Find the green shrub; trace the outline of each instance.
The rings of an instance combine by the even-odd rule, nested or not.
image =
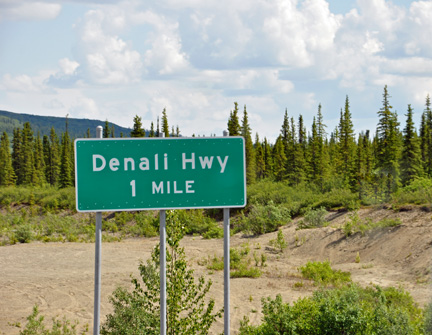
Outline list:
[[[425,334],[432,334],[432,303],[429,303],[425,308]]]
[[[261,271],[258,267],[260,263],[258,254],[255,252],[252,256],[250,253],[250,248],[248,244],[245,244],[239,248],[230,248],[230,277],[235,278],[247,277],[250,278],[256,278],[261,276]],[[211,270],[220,271],[224,269],[224,257],[219,258],[215,256],[212,258],[207,260],[207,269]],[[265,254],[261,254],[261,267],[265,267],[266,258]],[[252,257],[255,262],[255,266],[252,265]]]
[[[221,316],[222,311],[214,311],[214,300],[206,297],[211,285],[210,281],[206,282],[203,277],[198,278],[198,282],[195,281],[193,270],[188,268],[184,249],[179,246],[180,240],[184,235],[185,231],[180,218],[175,211],[167,211],[167,267],[166,271],[167,287],[167,334],[182,334],[186,335],[207,334],[214,321]],[[113,312],[107,315],[106,320],[101,329],[101,335],[114,334],[159,334],[160,326],[160,277],[158,272],[159,262],[159,246],[152,251],[151,258],[145,263],[139,265],[140,279],[132,278],[132,291],[120,287],[115,290],[110,300],[113,306]]]
[[[245,221],[245,230],[253,234],[254,235],[258,235],[266,233],[275,231],[281,226],[289,222],[291,218],[288,210],[284,207],[280,205],[275,205],[271,200],[267,205],[253,204],[249,213]]]
[[[32,240],[33,236],[33,233],[29,224],[23,224],[18,226],[15,232],[14,238],[19,242],[22,243],[28,243]]]
[[[317,285],[328,286],[328,285],[339,286],[351,282],[351,274],[348,272],[343,272],[339,270],[332,270],[329,260],[324,262],[307,262],[305,266],[300,267],[299,270],[304,278],[314,281]]]
[[[325,218],[328,213],[324,207],[321,207],[317,209],[309,209],[305,214],[303,221],[299,222],[299,228],[302,229],[321,227],[326,223],[326,219]]]
[[[224,234],[224,230],[215,222],[210,222],[207,227],[207,231],[203,233],[203,238],[208,239],[214,239],[223,238]]]
[[[272,335],[276,334],[299,335],[349,334],[364,335],[391,335],[396,334],[415,335],[424,334],[422,312],[416,305],[410,295],[400,289],[383,289],[379,287],[370,287],[364,288],[354,284],[337,289],[327,290],[322,289],[314,292],[312,296],[297,300],[292,306],[283,302],[280,294],[274,299],[268,298],[262,300],[263,310],[262,324],[258,326],[251,326],[246,317],[241,324],[239,335]]]
[[[385,218],[379,221],[374,222],[369,218],[361,219],[356,211],[349,215],[349,219],[345,223],[342,228],[343,231],[346,237],[348,237],[358,232],[360,232],[363,236],[366,232],[381,228],[392,227],[398,226],[402,224],[401,220],[398,218],[393,219],[389,218]]]
[[[398,205],[409,204],[424,205],[432,205],[432,178],[416,178],[408,185],[400,189],[392,195],[391,202]]]
[[[282,230],[279,229],[277,235],[276,239],[273,239],[269,241],[269,244],[280,251],[281,252],[283,252],[284,249],[287,248],[288,245],[284,237]]]
[[[73,323],[64,317],[61,321],[53,317],[51,329],[47,329],[44,320],[44,316],[39,315],[38,307],[36,304],[33,308],[32,314],[27,317],[27,323],[22,331],[20,329],[20,335],[74,335],[78,334],[77,331],[78,322]],[[88,326],[79,334],[88,334]]]

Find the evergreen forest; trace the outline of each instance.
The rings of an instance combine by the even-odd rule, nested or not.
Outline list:
[[[230,136],[243,136],[245,140],[247,185],[251,186],[263,180],[280,182],[287,186],[311,188],[317,192],[324,193],[337,189],[343,189],[356,196],[359,201],[366,203],[388,201],[395,192],[411,183],[415,179],[432,177],[432,114],[430,96],[426,96],[424,109],[418,129],[414,126],[412,109],[409,104],[403,118],[393,110],[387,86],[385,86],[382,96],[382,107],[377,106],[378,124],[374,132],[367,131],[356,134],[351,114],[349,97],[346,96],[344,107],[340,112],[339,125],[332,131],[328,132],[320,104],[310,129],[306,128],[302,115],[296,119],[286,111],[281,119],[280,132],[274,144],[254,133],[249,124],[246,105],[242,114],[236,101],[228,119],[227,128]],[[5,130],[0,138],[0,186],[10,186],[14,185],[37,186],[49,185],[59,188],[74,186],[74,157],[73,138],[68,129],[68,119],[66,118],[65,132],[58,133],[53,126],[49,133],[41,136],[39,130],[36,134],[30,122],[25,122],[22,127],[15,127],[11,138]],[[163,109],[160,125],[158,118],[156,127],[151,123],[150,130],[145,130],[141,119],[138,115],[134,117],[130,137],[153,137],[163,133],[165,137],[174,136],[181,136],[179,128],[169,127],[166,109]],[[115,137],[113,126],[106,120],[103,133],[104,137]],[[91,137],[88,129],[86,136]]]

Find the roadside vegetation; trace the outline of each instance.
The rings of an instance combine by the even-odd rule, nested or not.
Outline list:
[[[375,222],[366,218],[360,219],[357,209],[370,203],[370,199],[358,200],[355,195],[346,189],[334,189],[328,192],[321,192],[298,186],[294,187],[281,182],[264,180],[255,183],[248,188],[248,203],[245,209],[236,209],[231,211],[231,233],[241,232],[247,235],[258,235],[276,231],[281,227],[290,223],[292,218],[300,216],[303,218],[298,222],[298,229],[309,229],[327,226],[326,216],[332,211],[350,211],[349,220],[340,228],[347,237],[357,233],[364,235],[367,231],[384,227],[393,227],[401,224],[398,219]],[[33,241],[52,242],[92,242],[94,238],[95,216],[91,213],[77,213],[75,209],[75,189],[72,187],[60,189],[50,186],[42,187],[10,186],[0,188],[0,245],[6,245]],[[142,211],[140,212],[126,212],[104,213],[102,229],[104,241],[118,241],[128,237],[150,237],[157,236],[159,232],[159,224],[158,211]],[[432,179],[420,178],[395,192],[387,203],[379,203],[375,206],[386,206],[396,211],[415,206],[430,212],[432,197]],[[186,234],[211,238],[223,238],[222,217],[222,210],[205,210],[195,209],[193,210],[179,210],[179,216],[185,226]]]
[[[269,243],[278,254],[284,253],[286,242],[281,227],[300,217],[297,229],[314,229],[327,226],[329,212],[350,212],[349,218],[339,229],[347,239],[358,233],[362,235],[374,229],[391,228],[402,224],[398,219],[374,222],[358,216],[358,210],[365,206],[382,206],[397,211],[417,206],[427,211],[432,211],[432,114],[430,97],[427,96],[418,134],[414,125],[412,108],[408,104],[405,126],[401,129],[397,113],[392,110],[389,93],[385,85],[376,130],[355,133],[347,95],[337,127],[328,134],[320,106],[308,132],[301,115],[295,120],[286,110],[274,144],[256,134],[254,142],[245,105],[241,121],[237,102],[228,119],[228,136],[242,136],[245,140],[247,207],[231,210],[231,232],[254,236],[278,231],[277,237]],[[15,129],[11,141],[5,131],[0,138],[0,246],[33,241],[92,242],[94,237],[94,214],[77,213],[75,209],[74,150],[66,119],[66,132],[58,136],[53,127],[49,135],[35,136],[29,122]],[[240,329],[240,334],[425,334],[425,329],[431,329],[430,305],[423,311],[417,307],[409,294],[401,289],[360,286],[351,282],[350,274],[331,269],[330,263],[309,262],[299,269],[303,279],[312,281],[319,288],[311,297],[300,299],[291,305],[282,301],[281,297],[262,299],[263,320],[259,326],[252,326],[246,318]],[[170,218],[175,224],[170,246],[172,260],[168,284],[172,301],[169,328],[172,334],[197,334],[196,324],[204,335],[221,313],[213,310],[212,299],[204,299],[210,284],[201,279],[195,285],[178,242],[186,234],[212,238],[222,238],[222,211],[218,209],[177,210]],[[151,334],[158,332],[157,252],[156,248],[149,262],[140,266],[141,279],[132,279],[132,291],[117,289],[112,298],[114,312],[109,315],[103,329],[104,334],[134,333],[137,324]],[[157,211],[104,213],[102,230],[104,241],[116,241],[129,237],[150,237],[158,235],[159,220]],[[231,277],[259,277],[266,262],[266,255],[245,245],[238,249],[231,249]],[[161,128],[144,130],[140,116],[135,116],[131,137],[158,137],[161,132],[167,137],[181,136],[178,128],[170,130],[165,108],[161,120]],[[49,334],[35,308],[23,334]],[[204,261],[211,272],[221,270],[222,259],[215,256]],[[67,322],[58,324],[57,334],[74,334],[74,327]],[[103,137],[114,137],[114,130],[106,121]],[[199,297],[199,311],[193,309],[189,293]],[[186,318],[189,309],[178,309],[179,305],[191,308],[193,317]]]

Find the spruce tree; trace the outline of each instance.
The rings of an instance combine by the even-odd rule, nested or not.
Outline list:
[[[373,177],[373,170],[374,164],[372,144],[369,138],[369,129],[365,132],[360,132],[358,140],[356,154],[356,175],[357,185],[355,190],[359,193],[359,199],[364,199],[368,195],[371,190]]]
[[[288,115],[286,109],[285,111],[283,122],[281,129],[281,135],[284,146],[285,151],[286,163],[286,177],[291,181],[294,172],[294,168],[295,144],[293,135],[296,135],[291,133],[291,129]]]
[[[304,124],[303,117],[302,115],[299,115],[298,122],[298,147],[300,152],[303,153],[304,170],[303,173],[307,178],[310,174],[309,158],[308,147],[306,131],[306,128]]]
[[[15,184],[16,178],[12,165],[12,156],[10,150],[10,144],[8,136],[4,131],[0,139],[0,186],[10,186]]]
[[[40,186],[46,183],[45,172],[45,164],[43,146],[42,142],[39,131],[38,134],[35,140],[34,147],[34,168],[33,185],[38,185]]]
[[[248,116],[246,106],[244,106],[244,112],[242,122],[241,131],[241,135],[243,136],[245,143],[246,168],[246,176],[247,184],[249,185],[255,182],[256,178],[256,171],[255,152],[251,136],[251,129],[248,120]]]
[[[413,111],[410,104],[408,105],[407,118],[406,125],[403,132],[404,136],[403,151],[402,153],[401,168],[402,185],[408,185],[414,178],[422,175],[421,153],[419,139],[416,131],[414,127],[413,116]]]
[[[165,137],[169,137],[170,135],[168,121],[166,110],[166,108],[164,108],[162,112],[162,120],[161,118],[162,125],[162,133],[163,133]]]
[[[44,148],[45,168],[45,172],[46,180],[49,184],[54,186],[58,184],[60,171],[60,146],[58,137],[53,126],[50,131],[50,137],[46,136],[46,140],[44,139]]]
[[[33,134],[30,123],[25,121],[22,131],[22,137],[20,157],[21,163],[21,170],[19,184],[28,185],[34,185],[35,169],[35,148]]]
[[[155,137],[155,135],[154,124],[152,120],[149,134],[149,137]]]
[[[109,138],[110,133],[110,129],[108,120],[106,120],[104,125],[103,132],[103,138]]]
[[[325,145],[324,141],[326,136],[325,129],[326,125],[323,123],[323,119],[321,111],[321,104],[319,104],[318,109],[317,117],[313,119],[312,130],[312,134],[309,140],[309,154],[310,176],[310,180],[315,183],[323,190],[324,182],[327,176],[328,158],[328,154],[325,149]]]
[[[390,194],[397,189],[400,181],[400,172],[399,168],[400,150],[401,145],[400,140],[400,132],[398,128],[399,124],[397,118],[397,114],[393,112],[389,100],[390,97],[386,86],[384,87],[383,100],[383,107],[378,111],[379,119],[377,128],[376,151],[378,174],[386,196],[388,198]]]
[[[134,124],[133,123],[133,128],[130,135],[134,138],[143,137],[145,137],[145,132],[142,125],[142,118],[137,115],[136,115],[133,120]]]
[[[234,102],[234,111],[231,111],[230,113],[230,117],[228,121],[228,130],[229,136],[239,136],[241,133],[241,129],[238,116],[238,106],[237,102]]]
[[[70,149],[70,138],[68,132],[62,133],[61,150],[61,155],[59,181],[59,188],[66,188],[74,185],[71,178],[72,174],[72,163],[70,160],[71,156]]]
[[[271,146],[266,137],[265,137],[263,142],[264,158],[264,162],[265,162],[264,166],[265,168],[264,173],[264,177],[266,178],[270,178],[274,176],[273,171],[273,165],[274,167],[273,160],[273,155]]]
[[[12,152],[12,164],[17,180],[16,178],[16,183],[21,184],[23,179],[23,175],[22,177],[23,171],[22,166],[23,164],[21,155],[22,147],[22,138],[21,129],[16,127],[13,131]]]
[[[343,177],[344,183],[348,186],[353,190],[355,187],[356,182],[355,171],[355,154],[356,150],[355,135],[351,118],[351,114],[350,110],[349,99],[346,95],[345,107],[340,119],[339,126],[339,149],[338,147],[340,162],[341,164],[336,172]]]
[[[278,181],[282,181],[286,179],[286,167],[285,169],[286,163],[285,149],[284,146],[282,136],[280,135],[277,139],[273,149],[273,163],[274,161],[273,170],[274,176],[277,182]]]
[[[291,160],[291,163],[287,162],[287,165],[291,165],[292,169],[289,173],[288,177],[292,185],[297,185],[303,183],[306,179],[306,163],[302,145],[297,140],[295,124],[294,118],[291,118],[291,129],[290,133],[291,137],[290,143],[292,143],[292,151],[286,159]]]
[[[260,142],[258,133],[256,133],[255,144],[254,143],[255,150],[256,156],[255,154],[256,164],[256,179],[260,179],[264,178],[265,169],[265,165],[264,152],[263,146]]]
[[[421,154],[422,158],[423,170],[428,177],[432,176],[432,114],[430,97],[428,94],[426,98],[425,108],[422,114],[421,120],[420,133],[420,146]]]

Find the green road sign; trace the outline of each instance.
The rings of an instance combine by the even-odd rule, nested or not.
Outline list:
[[[113,211],[159,209],[244,207],[246,203],[245,158],[244,141],[242,137],[212,137],[208,138],[157,138],[115,139],[79,139],[75,141],[76,206],[78,211]]]

